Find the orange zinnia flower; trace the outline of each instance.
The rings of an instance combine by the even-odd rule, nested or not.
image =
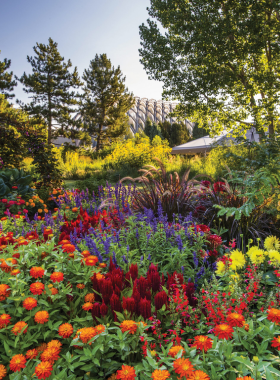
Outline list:
[[[82,309],[87,311],[93,309],[93,303],[89,302],[85,302],[87,303],[83,304]]]
[[[272,347],[274,347],[278,349],[279,352],[280,350],[280,336],[276,337],[274,337],[272,341]]]
[[[35,282],[30,285],[30,290],[32,294],[36,295],[40,295],[44,292],[43,291],[45,288],[44,284],[40,282]]]
[[[74,245],[70,244],[65,244],[67,245],[63,245],[62,248],[64,252],[71,253],[75,251],[76,249]]]
[[[245,377],[240,377],[235,380],[255,380],[250,376],[243,376]]]
[[[51,371],[52,373],[53,368],[51,363],[47,361],[46,361],[39,363],[35,368],[35,373],[39,380],[40,379],[45,379],[51,376]]]
[[[26,367],[26,359],[23,354],[18,354],[14,356],[13,356],[11,360],[10,361],[10,369],[14,372],[20,371],[22,369]]]
[[[98,261],[98,258],[95,256],[88,256],[87,258],[86,256],[85,263],[88,266],[95,266]]]
[[[241,314],[233,312],[234,313],[230,313],[227,317],[227,321],[228,323],[231,327],[243,327],[244,323],[245,323],[245,319],[244,318]]]
[[[49,317],[49,315],[47,311],[38,311],[35,315],[34,319],[36,320],[34,321],[40,324],[43,324],[47,322]]]
[[[225,339],[227,340],[232,338],[232,334],[234,331],[232,327],[226,324],[219,324],[221,325],[217,325],[214,329],[214,333],[216,337],[217,335],[219,339]]]
[[[85,285],[83,284],[78,284],[76,285],[78,289],[84,289],[85,287]]]
[[[271,322],[280,323],[280,310],[274,308],[270,308],[268,311],[268,314],[267,319],[271,321]]]
[[[207,353],[208,349],[212,348],[212,344],[213,342],[210,338],[206,336],[200,335],[201,336],[196,336],[194,339],[194,344],[193,342],[192,347],[196,347],[197,349],[204,350],[205,353],[206,351]]]
[[[96,336],[96,331],[94,327],[87,327],[89,328],[84,328],[80,329],[80,335],[79,337],[81,341],[85,344],[89,342],[92,338]]]
[[[95,299],[95,297],[94,293],[88,293],[85,297],[85,302],[91,302],[93,303]]]
[[[36,358],[37,357],[39,352],[38,353],[37,349],[31,349],[27,351],[25,356],[27,360],[31,360]]]
[[[98,335],[104,332],[105,330],[105,326],[103,325],[97,325],[95,328],[96,334]]]
[[[117,371],[117,375],[116,377],[117,379],[126,380],[134,380],[136,377],[135,368],[127,365],[122,365],[122,369]]]
[[[0,364],[0,380],[1,380],[5,377],[7,373],[6,369],[4,365]]]
[[[48,348],[48,345],[45,343],[43,343],[37,347],[37,349],[38,353],[42,352]]]
[[[45,362],[46,361],[51,363],[52,365],[57,359],[58,361],[59,357],[60,350],[54,347],[50,347],[43,351],[43,352],[40,357],[41,361]]]
[[[64,338],[68,338],[72,335],[74,330],[73,329],[72,325],[68,323],[65,323],[63,324],[59,327],[58,332],[59,335]]]
[[[77,212],[79,210],[77,209],[79,208],[76,207],[72,208],[73,213],[74,212]]]
[[[193,366],[189,359],[179,358],[180,359],[176,359],[173,363],[174,372],[180,375],[180,378],[185,377],[183,376],[188,377],[193,371]]]
[[[1,315],[0,316],[0,327],[1,329],[9,324],[10,324],[10,322],[11,316],[8,314],[3,314]]]
[[[200,370],[198,370],[194,371],[189,377],[188,380],[210,380],[210,377],[204,372]]]
[[[0,296],[7,297],[9,296],[11,290],[9,285],[5,284],[0,284]]]
[[[32,267],[30,270],[30,274],[33,278],[37,279],[38,278],[42,278],[44,275],[45,270],[41,267]]]
[[[105,263],[101,263],[100,262],[99,267],[104,268],[108,267],[107,266],[107,264]]]
[[[170,376],[170,372],[169,374],[168,370],[162,370],[156,369],[152,374],[152,379],[155,380],[165,380],[169,378]]]
[[[91,255],[89,251],[87,250],[85,250],[81,252],[81,255],[85,258]]]
[[[182,350],[183,350],[182,354],[186,353],[185,352],[184,348],[180,345],[175,346],[171,347],[168,353],[168,355],[172,356],[173,358]]]
[[[135,334],[135,333],[137,330],[137,325],[135,321],[131,320],[125,320],[120,324],[120,328],[123,333],[126,331],[129,331],[129,334]]]
[[[26,333],[28,328],[28,324],[27,323],[23,321],[20,321],[16,323],[12,329],[12,333],[13,331],[14,335],[17,335],[23,331],[23,333]]]
[[[31,310],[36,307],[37,307],[37,300],[31,297],[26,298],[23,302],[23,307],[27,310]]]
[[[58,349],[59,350],[61,349],[62,345],[62,343],[58,340],[53,340],[48,343],[46,348],[49,348],[54,347]]]
[[[51,281],[53,281],[55,284],[55,282],[59,282],[63,281],[64,277],[63,273],[61,272],[53,272],[50,277]]]
[[[58,289],[57,289],[53,287],[54,288],[49,289],[51,290],[51,294],[54,295],[58,294]]]
[[[20,273],[21,273],[19,269],[14,269],[11,271],[11,275],[17,276],[16,275]]]

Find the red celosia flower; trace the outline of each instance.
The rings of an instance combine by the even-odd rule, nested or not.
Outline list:
[[[176,359],[173,363],[173,366],[175,373],[179,374],[181,378],[185,376],[187,378],[193,371],[193,366],[189,359],[179,358],[180,359]]]
[[[87,310],[86,311],[94,309],[93,308],[93,303],[89,302],[85,302],[87,303],[83,304],[83,307],[82,305],[83,310]]]
[[[63,273],[61,272],[53,272],[50,277],[51,281],[53,281],[55,284],[55,282],[59,282],[63,281],[64,277]]]
[[[244,323],[245,323],[245,319],[244,318],[241,314],[233,312],[233,313],[228,314],[227,319],[228,324],[232,327],[243,327]]]
[[[101,316],[106,316],[108,312],[108,307],[104,302],[104,300],[100,306],[100,312]]]
[[[277,348],[278,351],[280,351],[280,336],[276,337],[274,337],[272,341],[272,347],[273,347]]]
[[[132,297],[126,297],[128,298],[123,297],[123,299],[122,306],[124,310],[126,310],[132,314],[135,310],[135,299]]]
[[[160,310],[161,309],[163,305],[167,305],[168,296],[167,295],[165,291],[161,291],[157,293],[154,298],[154,302],[155,304],[156,310]]]
[[[36,307],[37,307],[37,300],[31,297],[26,298],[23,302],[23,307],[27,310],[31,310]]]
[[[280,311],[279,309],[271,308],[268,310],[268,314],[267,319],[271,321],[271,322],[280,323]]]
[[[0,380],[1,380],[6,376],[7,372],[7,371],[4,365],[0,364]]]
[[[53,368],[51,363],[47,361],[46,361],[39,363],[35,368],[35,373],[39,380],[40,379],[45,379],[51,376],[51,371],[52,373]]]
[[[192,373],[191,374],[188,378],[188,380],[210,380],[210,378],[206,373],[201,370],[197,370]]]
[[[139,307],[140,315],[143,316],[144,319],[147,319],[151,317],[151,301],[150,301],[145,298],[140,300]]]
[[[4,314],[0,315],[0,329],[1,329],[9,324],[10,324],[11,316],[8,314]]]
[[[117,379],[126,380],[134,380],[136,377],[135,368],[127,365],[122,365],[122,369],[117,371],[117,375],[116,377]]]
[[[31,360],[36,358],[38,356],[38,352],[37,349],[31,349],[27,351],[25,356],[27,360]]]
[[[169,378],[170,376],[170,372],[169,374],[168,370],[162,370],[156,369],[152,374],[152,379],[155,380],[165,380]]]
[[[86,256],[85,263],[88,266],[95,266],[98,261],[98,258],[95,256],[88,256],[87,258]]]
[[[200,335],[201,336],[195,336],[194,341],[194,342],[192,345],[192,346],[198,348],[196,349],[204,350],[205,353],[206,351],[207,353],[208,349],[212,348],[212,344],[213,342],[209,337]]]
[[[220,339],[225,339],[227,340],[232,338],[232,334],[234,331],[232,327],[226,324],[219,324],[221,325],[217,325],[214,329],[214,334]]]
[[[42,278],[44,275],[45,270],[41,267],[32,267],[30,270],[30,274],[33,278],[37,279],[38,278]]]
[[[26,367],[26,359],[23,354],[18,354],[14,356],[13,356],[11,360],[10,361],[10,369],[14,372],[20,371],[22,369]]]
[[[47,311],[38,311],[35,315],[34,319],[36,320],[34,321],[40,324],[43,324],[47,322],[49,317],[49,315]]]
[[[125,320],[120,324],[120,328],[123,333],[127,331],[129,331],[129,334],[135,334],[135,333],[137,330],[137,324],[132,320]]]
[[[23,321],[20,321],[16,323],[12,329],[12,333],[13,331],[14,335],[17,335],[23,331],[23,333],[26,333],[28,329],[28,325],[27,323]]]
[[[65,339],[70,337],[73,333],[73,329],[72,325],[68,323],[65,323],[61,325],[58,330],[58,334],[62,337],[65,338]]]
[[[44,292],[43,291],[45,288],[44,284],[40,282],[35,282],[30,285],[30,290],[32,294],[36,295],[40,295]]]

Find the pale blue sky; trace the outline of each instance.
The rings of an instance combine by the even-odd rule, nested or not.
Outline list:
[[[120,65],[122,72],[126,77],[126,87],[136,96],[158,99],[161,99],[162,83],[156,81],[148,80],[148,77],[139,61],[139,55],[138,50],[140,46],[139,25],[147,20],[148,16],[147,8],[150,4],[150,0],[46,0],[1,0],[0,25],[0,51],[1,49],[0,60],[7,58],[12,60],[11,69],[17,76],[21,76],[24,71],[31,74],[31,66],[25,57],[34,55],[33,47],[37,42],[47,44],[50,36],[58,45],[58,50],[66,60],[71,59],[73,66],[77,66],[80,77],[89,64],[90,60],[94,58],[96,54],[106,53],[114,66]],[[28,95],[23,92],[20,82],[15,89],[16,98],[28,103]]]

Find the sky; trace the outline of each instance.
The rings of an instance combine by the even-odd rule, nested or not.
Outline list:
[[[0,24],[1,38],[0,37],[1,62],[4,58],[11,59],[11,66],[9,70],[19,77],[25,72],[32,73],[31,65],[27,61],[27,55],[34,56],[33,47],[38,43],[48,44],[49,36],[58,44],[58,50],[65,60],[71,59],[73,66],[76,66],[81,77],[84,70],[89,67],[90,60],[94,59],[95,55],[105,53],[115,67],[119,66],[126,79],[128,90],[136,96],[159,100],[162,93],[162,83],[149,79],[141,64],[138,50],[140,46],[139,25],[146,22],[148,15],[146,8],[150,5],[150,0],[50,0],[46,1],[40,0],[11,0],[7,1],[1,0]],[[25,103],[29,102],[28,95],[22,90],[22,86],[19,82],[14,91],[16,96],[12,102],[18,99]]]

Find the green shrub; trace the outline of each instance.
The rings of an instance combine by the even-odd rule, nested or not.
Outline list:
[[[94,191],[94,194],[98,194],[98,188],[101,186],[106,186],[106,181],[103,179],[99,179],[99,180],[93,177],[92,177],[85,179],[76,181],[75,186],[77,189],[86,191],[87,188],[90,196],[91,196]]]

